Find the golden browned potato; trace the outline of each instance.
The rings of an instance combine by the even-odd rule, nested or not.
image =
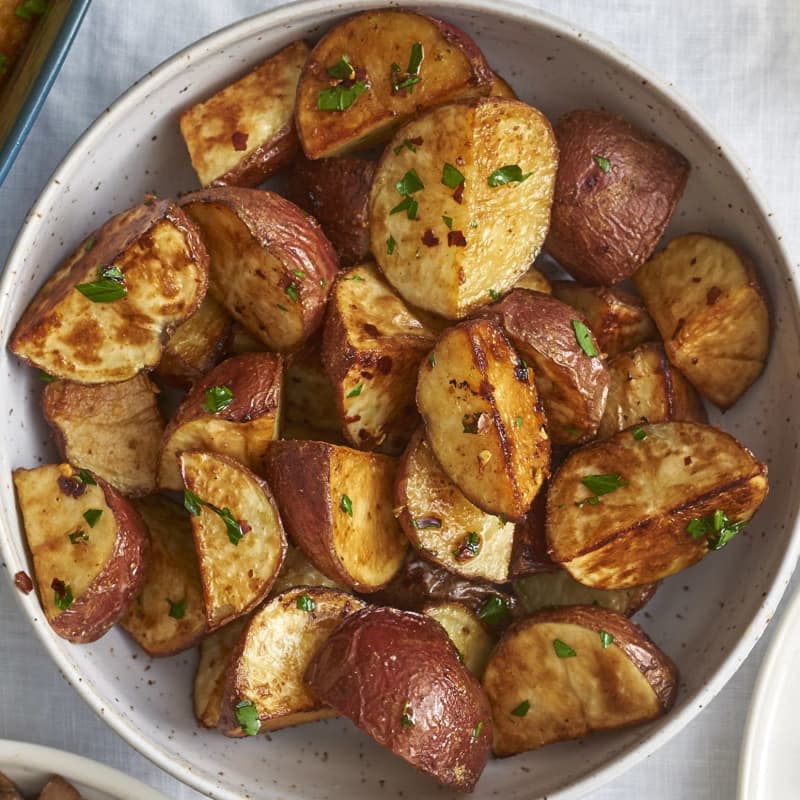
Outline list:
[[[408,544],[393,513],[393,490],[398,461],[386,456],[358,451],[321,442],[292,440],[275,442],[267,453],[266,472],[288,533],[316,568],[335,581],[360,592],[373,592],[386,585],[401,568]]]
[[[457,602],[432,602],[423,607],[422,613],[436,620],[444,628],[457,650],[464,665],[480,680],[484,671],[495,642],[473,610],[465,605]]]
[[[415,395],[419,365],[433,345],[436,335],[413,309],[409,308],[385,281],[373,264],[369,263],[340,274],[332,291],[324,329],[322,360],[327,375],[333,385],[342,432],[353,446],[394,455],[401,454],[419,420],[415,402]]]
[[[419,428],[414,435],[400,463],[395,488],[395,512],[404,531],[414,547],[423,557],[435,561],[454,573],[469,578],[499,583],[507,581],[515,524],[484,512],[472,504],[449,479],[438,464],[424,436],[424,429]]]
[[[552,292],[556,298],[578,310],[586,320],[602,352],[610,359],[645,342],[657,341],[659,337],[655,324],[640,299],[635,295],[617,287],[594,287],[584,286],[574,281],[553,281]]]
[[[269,352],[269,348],[242,325],[234,321],[231,328],[231,333],[226,351],[226,354],[230,356],[254,352]]]
[[[134,501],[134,506],[142,518],[150,534],[151,550],[150,562],[140,592],[120,621],[121,625],[151,657],[167,656],[187,649],[198,643],[206,633],[206,621],[201,580],[189,515],[179,505],[163,496],[153,495]]]
[[[483,677],[483,687],[490,701],[494,723],[493,751],[496,756],[507,756],[538,748],[549,743],[578,738],[593,731],[608,730],[655,719],[668,711],[673,704],[678,687],[678,670],[672,662],[639,627],[620,614],[591,606],[573,606],[541,612],[513,626],[504,635],[492,654]]]
[[[282,566],[287,545],[282,523],[268,485],[243,465],[225,456],[199,451],[184,451],[179,456],[180,469],[185,487],[184,504],[190,515],[203,588],[206,618],[209,630],[214,630],[254,609],[268,594]]]
[[[547,541],[545,531],[546,492],[547,484],[545,484],[537,495],[530,509],[521,520],[517,522],[514,528],[511,558],[509,569],[509,579],[515,579],[543,572],[547,573],[560,570],[559,566],[554,563],[547,552]]]
[[[286,557],[283,566],[271,588],[269,598],[271,599],[291,589],[301,586],[309,586],[326,587],[334,589],[345,590],[342,585],[334,581],[316,568],[308,559],[300,548],[290,544],[287,549]]]
[[[450,319],[458,319],[510,289],[524,275],[539,252],[548,229],[559,152],[548,120],[536,109],[521,102],[499,98],[484,98],[441,106],[403,126],[385,149],[373,182],[370,206],[370,230],[372,254],[387,278],[407,302]],[[417,142],[412,149],[401,146],[405,140]]]
[[[126,380],[158,364],[166,339],[173,330],[196,310],[206,292],[208,277],[208,255],[194,224],[171,200],[150,201],[114,216],[87,239],[54,273],[36,295],[17,324],[9,346],[18,357],[53,376],[83,383],[106,383]]]
[[[477,680],[459,661],[458,652],[440,624],[423,615],[387,608],[366,608],[346,618],[317,651],[306,673],[306,678],[313,692],[325,703],[348,718],[379,743],[444,785],[466,791],[472,791],[487,762],[492,734],[492,721],[488,702]]]
[[[655,582],[696,563],[710,551],[723,548],[754,514],[767,494],[767,467],[727,433],[710,426],[692,422],[665,422],[622,431],[605,440],[573,451],[553,477],[548,488],[546,529],[550,555],[583,585],[606,589],[623,588]]]
[[[547,250],[580,282],[591,285],[613,285],[632,275],[654,251],[682,195],[691,167],[677,150],[607,111],[577,110],[563,115],[554,126],[560,157]]]
[[[445,473],[469,500],[483,510],[516,521],[525,514],[548,473],[550,446],[532,375],[494,323],[479,319],[462,323],[443,332],[429,356],[420,367],[417,390],[417,403],[425,423],[428,442]]]
[[[300,147],[293,121],[297,85],[310,48],[302,41],[295,41],[286,46],[234,83],[229,85],[208,99],[185,110],[180,116],[180,128],[195,170],[202,186],[256,186],[276,171],[290,162]]]
[[[13,782],[4,774],[0,771],[0,800],[24,800],[24,799]]]
[[[501,327],[515,349],[532,368],[534,382],[545,413],[548,434],[554,444],[573,445],[586,441],[594,437],[605,409],[609,378],[599,347],[583,317],[572,308],[550,296],[524,289],[516,289],[500,301],[476,312],[481,316],[494,321]]]
[[[723,410],[730,408],[762,372],[769,350],[769,311],[765,294],[752,263],[739,251],[725,240],[701,234],[693,234],[677,238],[644,265],[634,276],[634,282],[661,333],[668,358],[689,380],[701,394]]]
[[[62,464],[14,470],[13,476],[28,548],[32,559],[35,583],[46,618],[56,633],[74,643],[94,642],[122,617],[142,586],[147,570],[150,548],[148,530],[132,504],[106,482],[90,472]]]
[[[362,601],[349,594],[329,588],[303,586],[291,589],[275,597],[252,616],[234,648],[227,672],[219,727],[228,736],[254,735],[261,731],[269,731],[335,716],[336,712],[319,701],[304,679],[306,668],[317,650],[342,620],[365,605]]]
[[[60,776],[56,775],[49,779],[47,783],[41,790],[38,796],[37,800],[83,800],[83,797],[77,789],[68,781]]]
[[[265,454],[270,443],[278,437],[281,401],[283,362],[281,356],[270,353],[250,353],[225,360],[196,383],[184,399],[164,431],[158,478],[159,487],[180,491],[183,487],[178,468],[178,454],[184,450],[199,449],[221,453],[236,459],[258,474],[263,474]]]
[[[144,495],[155,490],[158,464],[165,424],[156,401],[158,390],[145,374],[140,374],[132,379],[118,383],[86,385],[60,380],[47,384],[43,392],[42,403],[44,415],[54,433],[56,444],[62,457],[70,463],[94,472],[125,495]]]
[[[534,291],[549,295],[553,295],[553,290],[550,281],[535,267],[530,267],[526,273],[514,284],[514,288],[528,289]]]
[[[641,345],[634,350],[619,355],[608,363],[610,382],[606,408],[597,433],[598,438],[604,438],[626,428],[648,422],[681,421],[707,422],[708,418],[700,398],[690,383],[669,362],[661,345],[653,342]]]
[[[297,348],[312,335],[321,323],[330,287],[338,268],[337,257],[317,222],[287,200],[271,192],[235,187],[216,187],[185,195],[180,202],[187,213],[199,226],[210,256],[209,289],[230,314],[271,350],[290,351]]]
[[[492,82],[490,87],[489,96],[498,97],[515,100],[519,99],[513,89],[507,81],[494,71],[492,77]]]
[[[395,129],[421,110],[459,98],[488,94],[493,80],[492,72],[475,42],[464,32],[445,22],[407,10],[381,9],[358,14],[334,26],[314,47],[301,76],[297,94],[296,125],[304,151],[310,159],[343,154],[386,141]]]
[[[329,158],[310,160],[300,155],[293,164],[286,192],[288,199],[315,217],[338,254],[341,266],[346,267],[361,263],[369,259],[370,240],[368,226],[368,210],[370,190],[376,167],[375,162],[361,158]]]

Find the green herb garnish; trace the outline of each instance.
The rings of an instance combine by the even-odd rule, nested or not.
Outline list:
[[[361,393],[363,388],[363,383],[360,383],[350,391],[346,396],[348,398],[358,397]]]
[[[352,274],[344,278],[344,280],[348,280],[358,282],[364,282],[364,278],[358,274]]]
[[[447,227],[448,229],[452,229],[453,221],[452,217],[446,215],[442,215],[442,219]]]
[[[517,416],[514,421],[514,425],[518,428],[522,427],[523,423],[523,417],[521,416]]]
[[[70,585],[55,577],[51,583],[51,587],[54,591],[54,603],[58,609],[65,611],[70,607],[74,599],[72,590]]]
[[[580,436],[580,431],[574,426],[570,425],[565,428],[565,432],[572,438],[576,438]]]
[[[387,254],[392,255],[395,251],[396,245],[396,241],[391,234],[387,240]]]
[[[511,710],[510,714],[517,717],[522,717],[526,716],[530,708],[530,702],[526,699],[519,703],[515,708]]]
[[[333,66],[326,68],[327,75],[340,80],[351,80],[355,78],[356,73],[355,69],[351,63],[347,54],[342,54],[339,62]]]
[[[608,173],[611,168],[611,164],[609,160],[602,156],[598,155],[594,155],[593,158],[594,161],[597,165],[604,173]]]
[[[574,318],[571,323],[577,342],[585,354],[590,357],[598,357],[598,352],[589,329],[584,323]]]
[[[413,86],[421,80],[419,73],[420,68],[424,55],[423,47],[421,42],[417,42],[412,45],[409,60],[408,67],[404,75],[399,65],[394,62],[391,66],[391,70],[390,80],[393,92],[395,93],[404,89],[408,89],[409,93],[413,93]]]
[[[457,561],[462,562],[470,560],[476,557],[480,554],[482,546],[482,538],[477,532],[471,531],[465,536],[453,552],[453,554]]]
[[[485,723],[481,720],[476,723],[473,729],[470,740],[470,744],[475,744],[478,740],[482,731]]]
[[[441,183],[451,189],[455,189],[465,181],[464,175],[457,169],[449,163],[445,163],[443,169],[441,180]]]
[[[103,513],[101,509],[88,509],[83,515],[83,517],[91,529],[95,526]]]
[[[497,301],[500,297],[501,296],[499,292],[492,288],[488,289],[488,293],[490,297],[493,301]]]
[[[200,515],[203,502],[198,495],[187,489],[185,489],[183,493],[183,505],[190,515],[195,516]]]
[[[416,145],[409,138],[405,138],[401,144],[393,148],[394,155],[398,155],[405,147],[413,153],[417,152],[416,151]]]
[[[599,635],[601,643],[601,647],[606,650],[614,641],[613,635],[603,630],[599,631]]]
[[[216,414],[230,405],[233,401],[234,396],[232,390],[226,386],[214,386],[206,389],[204,393],[203,408],[206,412]]]
[[[187,599],[185,598],[179,601],[173,601],[169,598],[166,598],[166,601],[169,605],[169,609],[168,616],[177,620],[183,619],[186,613]]]
[[[746,521],[732,522],[722,509],[716,509],[712,515],[691,520],[688,524],[686,529],[694,540],[708,536],[708,550],[721,550],[736,535],[746,527]]]
[[[497,595],[492,595],[480,608],[478,612],[479,618],[488,625],[495,625],[505,620],[510,615],[510,610],[506,601],[501,597]]]
[[[396,183],[396,189],[400,195],[405,196],[413,194],[418,191],[424,189],[424,185],[417,173],[413,168],[412,170],[407,171],[401,180]]]
[[[431,353],[428,358],[429,363],[432,368],[436,365],[436,356],[435,352],[431,352]]]
[[[520,183],[525,181],[532,173],[523,173],[518,164],[507,165],[497,169],[489,175],[487,182],[490,187],[496,187],[512,183]]]
[[[96,239],[93,237],[89,239],[88,239],[84,245],[84,252],[89,252],[94,247]]]
[[[553,642],[554,651],[559,658],[575,657],[577,654],[575,650],[571,647],[559,639],[555,639]]]
[[[285,289],[286,295],[290,298],[291,302],[296,304],[299,300],[299,296],[297,288],[294,283],[290,283]]]
[[[209,505],[208,507],[213,511],[218,514],[225,524],[229,540],[232,544],[238,546],[238,544],[244,534],[241,524],[234,518],[230,509],[226,507],[220,509]]]
[[[416,218],[418,207],[418,202],[410,196],[406,196],[390,211],[390,215],[404,211],[408,212],[406,217],[410,220],[415,220]]]
[[[235,705],[235,711],[236,720],[246,735],[253,736],[257,734],[261,727],[258,711],[254,703],[248,700],[244,700]]]
[[[303,281],[306,277],[306,273],[303,271],[298,269],[294,269],[293,268],[292,273],[297,279]]]
[[[78,529],[72,533],[70,533],[68,537],[71,544],[84,543],[89,541],[89,537],[87,533],[81,529]]]
[[[47,0],[23,0],[16,8],[15,12],[16,16],[29,21],[34,15],[42,15],[47,9]]]
[[[78,477],[84,484],[89,485],[97,485],[96,481],[90,472],[84,469],[80,469],[78,472]]]
[[[642,427],[636,427],[632,432],[633,439],[637,441],[641,441],[647,438],[647,433]]]
[[[39,370],[39,377],[41,381],[45,383],[49,383],[53,382],[58,379],[53,376],[49,374],[42,370]]]
[[[317,103],[317,109],[324,111],[337,111],[342,112],[346,110],[355,102],[358,97],[366,91],[368,87],[364,81],[357,81],[350,86],[339,85],[322,89],[319,93]]]
[[[305,612],[313,612],[316,607],[316,603],[310,595],[304,593],[297,599],[296,608]]]
[[[349,496],[344,493],[341,498],[340,505],[340,510],[347,514],[352,518],[353,516],[353,509],[352,502]]]
[[[599,474],[585,476],[580,480],[584,485],[598,497],[628,486],[628,481],[624,479],[618,474]]]
[[[404,704],[403,708],[400,722],[402,727],[414,727],[414,721],[413,721],[410,703],[407,700]]]
[[[76,285],[75,289],[91,301],[97,303],[106,303],[115,301],[124,298],[127,294],[127,290],[125,286],[116,279],[109,277],[104,277],[95,281]]]

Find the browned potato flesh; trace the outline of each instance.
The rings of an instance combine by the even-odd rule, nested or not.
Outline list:
[[[513,542],[509,572],[509,579],[514,579],[543,572],[555,572],[561,568],[553,562],[548,553],[545,525],[546,495],[547,484],[545,484],[535,498],[530,510],[514,527]]]
[[[769,349],[769,312],[765,294],[752,263],[729,243],[712,236],[693,234],[676,239],[644,265],[634,277],[634,282],[661,333],[668,358],[689,380],[701,394],[723,410],[730,408],[763,371]]]
[[[75,643],[94,642],[121,618],[140,589],[146,574],[149,556],[149,536],[143,521],[132,505],[107,483],[85,471],[79,471],[66,464],[14,470],[13,477],[29,551],[33,562],[34,579],[46,618],[57,634]]]
[[[656,343],[639,345],[635,350],[619,355],[608,363],[610,382],[606,408],[597,434],[599,438],[604,438],[626,428],[648,422],[681,421],[708,422],[702,401],[690,383],[669,362],[661,345]]]
[[[60,776],[53,776],[42,789],[39,794],[37,800],[83,800],[83,797],[77,789],[68,781]]]
[[[444,785],[467,791],[473,789],[488,759],[492,728],[489,705],[475,677],[460,663],[457,651],[441,625],[426,616],[387,608],[366,608],[346,618],[318,650],[306,673],[306,680],[319,698],[345,716],[379,743]]]
[[[439,339],[431,355],[420,367],[417,391],[417,404],[425,422],[427,437],[434,455],[447,475],[471,502],[490,514],[504,514],[508,519],[517,520],[526,512],[547,475],[549,467],[549,441],[532,376],[496,325],[486,320],[472,320],[447,330]]]
[[[402,459],[395,489],[395,503],[399,512],[399,521],[412,544],[420,554],[465,577],[499,583],[507,581],[514,529],[514,524],[482,511],[467,500],[441,469],[424,437],[424,430],[419,429],[413,437]]]
[[[325,587],[344,590],[344,587],[329,578],[311,563],[300,548],[290,544],[287,549],[285,561],[270,591],[270,599],[291,589],[301,586],[312,586]]]
[[[402,452],[419,420],[415,402],[415,394],[419,364],[434,344],[435,334],[417,314],[405,304],[370,263],[341,274],[333,289],[325,323],[322,358],[326,372],[333,385],[343,433],[353,446],[394,455]]]
[[[434,603],[426,605],[421,612],[434,619],[444,628],[457,650],[465,666],[480,680],[494,645],[494,640],[474,612],[464,605],[456,602]]]
[[[281,521],[269,488],[266,483],[241,464],[227,457],[199,451],[187,451],[180,454],[180,467],[184,485],[191,494],[184,501],[190,512],[196,552],[199,560],[208,629],[214,630],[255,608],[267,595],[282,565],[287,545]]]
[[[24,800],[24,799],[12,781],[4,774],[0,771],[0,800]]]
[[[151,548],[150,563],[139,594],[120,621],[121,625],[149,655],[154,657],[167,656],[187,649],[197,643],[207,631],[201,580],[189,516],[183,508],[165,497],[153,495],[134,501],[134,506],[142,518],[150,534]]]
[[[393,513],[393,490],[397,468],[396,460],[385,456],[358,451],[321,442],[292,440],[273,443],[267,455],[267,474],[288,532],[316,568],[335,581],[361,592],[373,592],[386,585],[401,568],[408,544]]]
[[[133,377],[141,370],[157,366],[168,334],[195,311],[205,294],[208,278],[208,256],[195,226],[172,201],[166,200],[141,204],[111,218],[79,247],[45,283],[18,322],[9,346],[16,355],[52,376],[84,383],[119,382]]]
[[[306,155],[311,159],[343,154],[385,141],[395,129],[421,110],[459,98],[489,94],[493,75],[480,50],[470,37],[450,24],[408,10],[382,9],[358,14],[334,26],[314,47],[302,74],[297,94],[296,125]]]
[[[202,186],[216,185],[257,186],[273,173],[290,162],[299,148],[293,120],[296,89],[309,49],[304,41],[295,41],[283,48],[236,82],[229,85],[205,101],[191,107],[181,114],[180,128],[195,170]]]
[[[552,558],[584,585],[606,589],[624,588],[655,582],[697,562],[711,550],[724,546],[762,504],[767,492],[767,468],[731,436],[711,426],[691,422],[668,422],[641,426],[638,432],[625,430],[604,441],[584,447],[570,455],[552,479],[547,496],[547,537]]]
[[[493,753],[497,756],[507,756],[538,748],[549,743],[578,738],[593,731],[607,730],[655,719],[670,709],[677,691],[679,673],[671,660],[653,644],[641,629],[622,615],[592,606],[574,606],[542,612],[513,626],[505,634],[492,654],[483,677],[483,687],[489,697],[494,721]]]
[[[384,152],[373,182],[370,210],[371,251],[389,281],[407,302],[450,319],[458,319],[509,289],[526,273],[541,247],[548,230],[558,157],[556,143],[548,120],[536,109],[521,102],[497,98],[487,98],[442,106],[410,122],[397,133]],[[402,145],[406,141],[415,142],[413,149]]]
[[[492,82],[490,87],[489,96],[498,97],[509,99],[518,100],[518,98],[514,90],[506,80],[496,73],[493,73],[492,78]]]
[[[633,126],[623,118],[604,111],[578,110],[563,115],[556,124],[555,132],[561,154],[552,213],[552,224],[545,247],[577,280],[590,285],[613,285],[632,275],[654,251],[682,195],[690,170],[688,161],[672,147]]]
[[[515,288],[527,289],[549,295],[553,294],[553,289],[550,282],[540,270],[535,267],[530,267],[514,285]]]
[[[217,187],[185,195],[181,201],[183,207],[200,228],[210,256],[209,289],[231,315],[271,350],[288,351],[298,348],[321,324],[328,293],[338,267],[337,256],[316,222],[287,200],[271,192],[232,187]]]
[[[234,649],[227,675],[220,727],[226,735],[235,736],[249,735],[314,721],[335,715],[335,711],[322,705],[304,679],[306,668],[319,647],[342,620],[364,606],[363,602],[346,593],[327,588],[305,586],[292,589],[275,597],[252,617]],[[252,717],[247,725],[242,725],[239,717],[244,706]]]
[[[45,387],[42,402],[44,415],[53,430],[59,451],[65,460],[97,474],[125,495],[141,495],[155,491],[157,470],[164,427],[164,422],[156,401],[158,389],[143,373],[129,380],[112,384],[83,385],[69,381],[54,381]]]

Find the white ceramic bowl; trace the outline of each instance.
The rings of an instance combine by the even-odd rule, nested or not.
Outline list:
[[[795,526],[800,496],[792,481],[800,472],[797,411],[800,368],[800,314],[788,263],[763,201],[754,193],[749,174],[687,104],[662,83],[602,41],[531,8],[507,2],[490,9],[483,0],[440,0],[424,8],[468,30],[520,95],[552,117],[576,107],[603,107],[622,114],[676,146],[692,162],[692,176],[668,235],[697,230],[715,232],[743,246],[759,265],[771,300],[775,323],[771,356],[764,376],[724,418],[724,426],[770,463],[771,495],[746,533],[724,550],[666,582],[638,621],[681,668],[679,700],[671,713],[657,722],[490,763],[476,790],[479,797],[503,796],[507,800],[580,796],[620,773],[667,741],[703,708],[744,660],[775,610],[796,560],[799,540]],[[152,662],[122,633],[114,630],[96,644],[75,647],[53,635],[42,617],[36,596],[20,597],[23,608],[60,669],[94,709],[131,744],[171,774],[215,798],[289,798],[370,800],[375,797],[442,798],[452,796],[340,720],[305,726],[246,741],[232,741],[197,727],[189,703],[195,654]],[[34,207],[13,250],[0,290],[0,322],[5,340],[19,314],[56,264],[109,215],[139,201],[147,190],[167,195],[197,186],[177,128],[179,111],[224,85],[287,42],[299,37],[314,39],[337,18],[374,4],[374,0],[357,0],[344,7],[330,0],[311,0],[251,18],[198,42],[143,79],[101,116],[70,152]],[[0,541],[10,574],[30,568],[20,532],[10,475],[11,468],[54,458],[39,408],[40,383],[34,371],[20,367],[4,348],[0,354],[0,428],[4,446],[0,455]]]

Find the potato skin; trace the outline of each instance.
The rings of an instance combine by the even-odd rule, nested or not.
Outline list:
[[[457,650],[440,624],[423,615],[386,608],[366,608],[345,619],[320,648],[306,672],[306,679],[317,696],[347,717],[379,743],[444,785],[467,791],[472,791],[488,760],[492,729],[489,705],[477,680],[459,661]]]
[[[670,146],[636,128],[624,119],[604,111],[578,110],[563,115],[556,124],[555,132],[561,156],[557,175],[550,230],[545,247],[577,280],[590,285],[613,285],[630,276],[652,254],[676,207],[688,179],[690,165],[682,155]],[[606,169],[598,162],[601,158],[607,161]]]

